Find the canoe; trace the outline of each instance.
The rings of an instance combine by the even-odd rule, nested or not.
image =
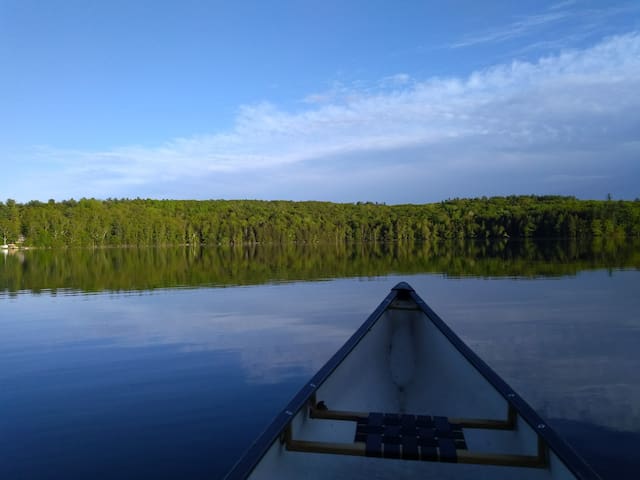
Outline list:
[[[459,338],[406,282],[398,284],[347,342],[294,397],[227,475],[227,479],[298,478],[370,478],[507,479],[598,479],[598,475],[574,452],[532,408]]]

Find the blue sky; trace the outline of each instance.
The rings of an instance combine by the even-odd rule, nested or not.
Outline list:
[[[237,198],[424,203],[452,197],[517,194],[565,194],[588,198],[637,198],[640,194],[640,4],[635,1],[404,2],[360,1],[242,1],[110,2],[0,0],[0,197],[21,201],[88,197]]]

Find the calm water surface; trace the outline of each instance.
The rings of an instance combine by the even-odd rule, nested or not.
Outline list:
[[[638,478],[640,434],[640,280],[637,246],[626,246],[607,253],[567,246],[520,247],[420,249],[415,251],[379,250],[247,252],[136,251],[28,252],[0,260],[0,478],[220,478],[297,390],[344,342],[397,282],[406,279],[464,340],[520,393],[606,478]]]

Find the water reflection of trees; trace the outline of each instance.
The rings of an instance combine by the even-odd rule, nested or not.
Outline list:
[[[5,255],[0,261],[0,291],[10,292],[70,289],[76,291],[119,291],[212,285],[246,285],[285,281],[298,281],[360,276],[380,276],[392,274],[440,273],[453,276],[502,277],[528,277],[573,275],[582,270],[598,269],[640,268],[640,241],[598,239],[593,240],[539,241],[452,241],[428,243],[370,243],[323,245],[256,245],[234,248],[120,248],[23,251],[18,255]]]

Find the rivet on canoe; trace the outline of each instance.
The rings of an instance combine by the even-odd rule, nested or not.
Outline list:
[[[316,388],[316,385],[313,383],[308,384],[313,388]]]
[[[290,416],[294,415],[293,414],[291,411],[287,410],[286,409],[285,414],[286,414]]]
[[[543,429],[547,426],[544,424],[539,424],[538,423],[537,428],[542,429]]]
[[[510,398],[515,398],[516,394],[515,396],[515,393],[511,393],[507,394],[507,397]]]

